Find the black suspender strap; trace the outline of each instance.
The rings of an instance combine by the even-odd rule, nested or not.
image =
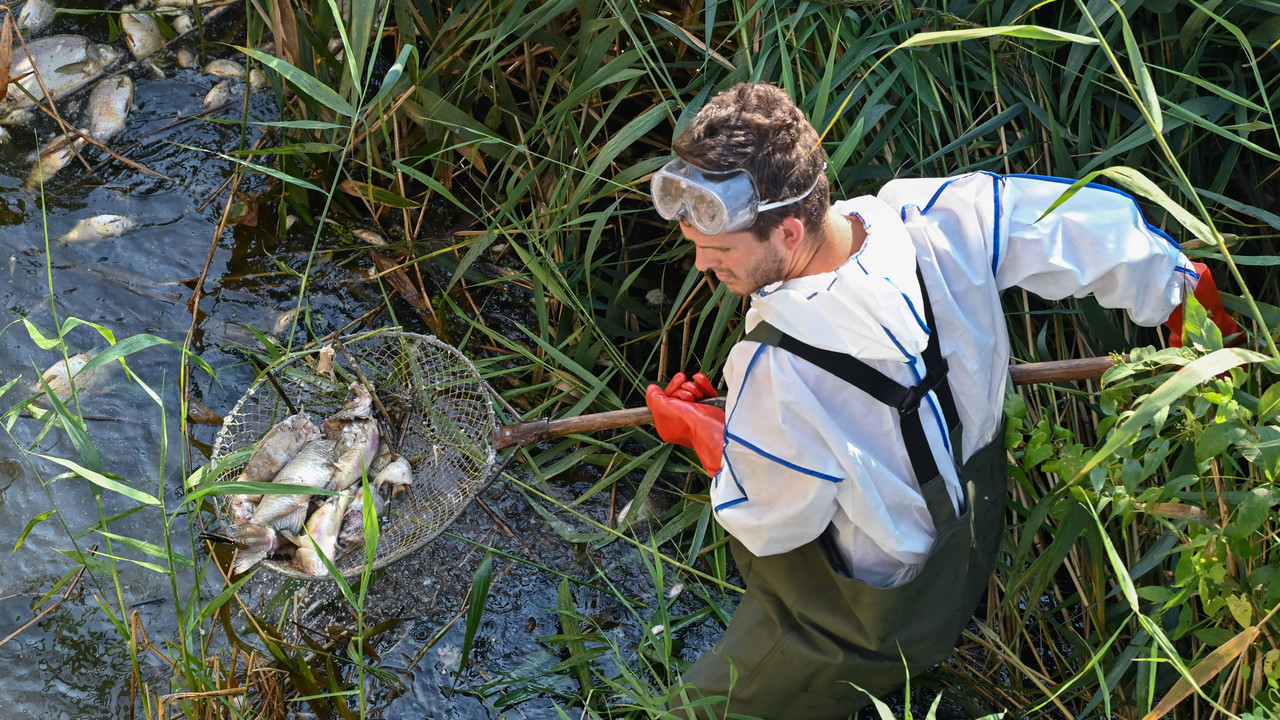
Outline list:
[[[939,400],[947,432],[959,426],[955,405],[946,376],[949,368],[938,347],[938,335],[924,282],[917,270],[923,297],[926,323],[931,330],[928,345],[923,354],[927,371],[924,378],[915,386],[903,386],[864,362],[850,355],[812,347],[762,321],[744,339],[778,347],[805,360],[853,385],[878,401],[898,410],[905,448],[918,482],[921,486],[940,475],[924,429],[924,420],[919,412],[920,404],[931,390]]]
[[[935,322],[928,291],[918,264],[916,274],[921,293],[925,317],[925,323],[930,330],[930,338],[923,355],[927,371],[931,373],[933,367],[940,367],[943,375],[949,370],[946,362],[941,356],[938,338],[938,329]],[[947,429],[952,430],[959,427],[960,423],[953,396],[948,383],[942,381],[934,392],[939,401]]]

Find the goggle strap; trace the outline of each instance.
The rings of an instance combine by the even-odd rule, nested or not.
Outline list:
[[[771,202],[763,203],[757,206],[757,212],[769,210],[789,205],[804,199],[812,193],[823,176],[823,173],[819,173],[810,188],[803,193],[793,197]]]

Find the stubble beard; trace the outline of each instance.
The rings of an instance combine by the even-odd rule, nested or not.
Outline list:
[[[745,274],[741,276],[733,276],[726,279],[717,272],[716,276],[729,292],[742,296],[750,295],[763,287],[786,279],[785,274],[786,264],[781,252],[766,244],[757,262],[746,270]]]

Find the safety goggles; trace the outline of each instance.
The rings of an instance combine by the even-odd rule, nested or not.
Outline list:
[[[775,201],[761,202],[750,174],[744,168],[725,171],[706,171],[675,158],[655,173],[651,181],[651,191],[655,207],[659,215],[667,220],[676,220],[684,216],[700,232],[707,235],[716,235],[743,230],[752,226],[758,213],[798,202],[813,192],[822,176],[821,172],[810,188],[800,195]]]

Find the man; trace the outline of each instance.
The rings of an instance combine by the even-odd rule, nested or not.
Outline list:
[[[1209,305],[1218,295],[1203,266],[1190,263],[1171,239],[1146,223],[1132,197],[1105,187],[1089,185],[1044,219],[1039,216],[1068,188],[1069,180],[977,173],[953,178],[892,181],[879,194],[831,203],[819,135],[783,91],[768,85],[742,84],[712,99],[673,143],[676,156],[651,181],[655,207],[695,245],[697,267],[751,300],[744,339],[732,349],[723,372],[727,390],[725,411],[692,402],[716,394],[704,376],[678,377],[665,389],[651,385],[646,398],[662,438],[694,448],[711,476],[714,513],[726,530],[747,591],[722,640],[683,675],[703,696],[728,698],[706,709],[783,720],[847,717],[869,702],[868,695],[890,692],[914,674],[946,658],[987,587],[1003,529],[1006,460],[1001,433],[1009,349],[999,292],[1015,284],[1050,299],[1093,294],[1104,306],[1127,309],[1136,323],[1151,326],[1167,319],[1191,287]],[[1226,336],[1239,330],[1224,312],[1215,317]]]

